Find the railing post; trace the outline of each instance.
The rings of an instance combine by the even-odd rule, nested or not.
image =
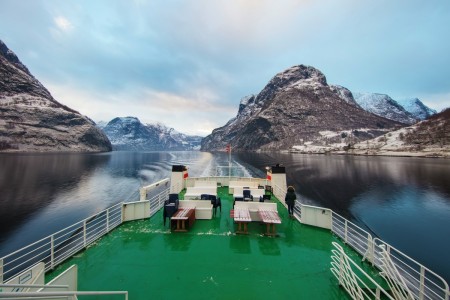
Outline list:
[[[86,220],[84,220],[83,223],[83,243],[85,249],[86,247]]]
[[[54,235],[51,235],[50,249],[51,251],[50,266],[53,271],[54,265]]]
[[[424,299],[424,295],[425,291],[424,292],[425,284],[425,269],[422,265],[420,268],[420,278],[419,299],[422,300]]]
[[[106,211],[106,229],[108,233],[109,231],[109,207]]]
[[[344,227],[344,242],[347,243],[348,239],[348,224],[346,219],[345,218]]]
[[[340,248],[339,250],[338,248],[339,252],[339,259],[340,263],[339,268],[339,285],[343,285],[344,267],[344,255]]]
[[[366,253],[363,259],[363,260],[367,258],[368,260],[372,265],[373,267],[374,263],[374,244],[373,239],[371,235],[368,235],[367,242],[367,248]]]
[[[3,283],[3,272],[4,274],[3,269],[4,271],[3,266],[3,259],[0,259],[0,283]]]
[[[140,188],[140,201],[142,201],[146,200],[146,189],[144,188]]]
[[[380,290],[379,286],[378,288],[377,286],[376,293],[376,299],[379,300],[380,300],[381,295]]]

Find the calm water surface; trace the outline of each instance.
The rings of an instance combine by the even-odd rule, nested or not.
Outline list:
[[[265,167],[278,163],[287,166],[287,182],[296,188],[297,193],[302,203],[327,207],[351,220],[433,270],[450,282],[450,168],[450,161],[440,159],[335,156],[270,153],[237,153],[232,155],[232,163],[243,168],[242,176],[265,176]],[[0,154],[0,257],[23,246],[83,219],[118,202],[139,200],[138,188],[169,176],[172,164],[183,164],[188,166],[190,176],[204,176],[223,171],[220,167],[229,164],[226,153],[186,152],[113,152],[101,154]]]

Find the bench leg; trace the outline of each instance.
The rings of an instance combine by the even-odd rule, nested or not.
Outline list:
[[[235,222],[238,224],[238,228],[236,232],[236,233],[243,234],[248,234],[248,228],[247,226],[248,222]]]
[[[276,230],[275,223],[266,223],[266,235],[271,236],[276,236]]]

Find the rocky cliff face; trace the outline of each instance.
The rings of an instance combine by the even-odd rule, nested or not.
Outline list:
[[[323,73],[311,66],[299,65],[288,69],[276,75],[257,96],[252,95],[241,100],[239,111],[236,117],[230,120],[225,126],[215,129],[211,134],[202,140],[202,150],[223,150],[227,144],[231,144],[235,150],[276,150],[289,149],[294,145],[300,145],[306,142],[327,142],[325,132],[355,131],[355,139],[365,139],[380,135],[402,124],[377,116],[366,111],[355,105],[351,92],[344,88],[335,86],[329,86]]]
[[[108,139],[95,125],[93,121],[56,101],[49,92],[28,70],[17,57],[4,43],[0,40],[0,151],[23,151],[27,152],[62,151],[91,152],[111,151],[111,145]]]
[[[170,128],[162,124],[150,124],[144,125],[136,117],[117,117],[112,120],[103,127],[102,128],[105,133],[111,141],[114,150],[152,151],[159,150],[194,150],[199,149],[201,137],[195,136],[190,136],[177,132],[172,128]]]

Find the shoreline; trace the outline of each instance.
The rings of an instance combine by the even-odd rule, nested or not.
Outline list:
[[[439,158],[450,159],[450,152],[442,152],[438,153],[434,152],[418,152],[396,151],[364,151],[360,150],[338,151],[310,151],[310,152],[294,150],[287,150],[288,153],[303,154],[331,155],[343,155],[366,156],[374,156],[397,157],[407,157],[430,158]]]

